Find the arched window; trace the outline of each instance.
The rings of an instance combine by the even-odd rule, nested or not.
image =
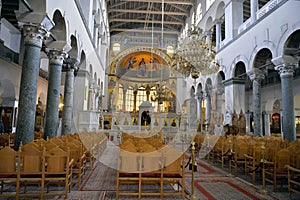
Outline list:
[[[123,94],[123,87],[119,87],[118,102],[118,110],[122,110],[123,108],[123,97],[124,99]]]
[[[206,0],[206,12],[208,10],[215,1],[216,0]]]
[[[196,24],[198,24],[202,18],[202,5],[200,2],[197,7],[196,14]]]
[[[121,47],[120,43],[114,43],[113,46],[113,51],[115,52],[119,52]]]
[[[167,54],[174,54],[174,47],[172,45],[168,45],[166,48],[167,50]]]

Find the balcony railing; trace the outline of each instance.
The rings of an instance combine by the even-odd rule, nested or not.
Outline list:
[[[259,9],[256,14],[257,19],[261,18],[263,16],[273,9],[275,7],[282,1],[284,0],[271,0],[260,9]]]
[[[256,12],[256,20],[260,19],[262,17],[269,12],[274,8],[281,2],[284,0],[271,0],[260,9]],[[251,22],[251,18],[247,19],[238,29],[238,34],[239,34],[245,30],[253,23],[255,22]]]

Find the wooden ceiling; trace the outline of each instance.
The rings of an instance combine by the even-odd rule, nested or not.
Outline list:
[[[157,32],[161,31],[162,27],[166,33],[175,34],[179,34],[182,30],[185,25],[185,21],[189,14],[195,0],[154,0],[150,1],[136,0],[106,0],[107,4],[108,18],[110,30],[110,34],[113,35],[121,32],[126,31],[133,29],[137,29],[143,32],[153,32],[151,31]]]

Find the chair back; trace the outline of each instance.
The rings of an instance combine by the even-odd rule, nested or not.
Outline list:
[[[68,166],[67,168],[69,161],[69,152],[65,151],[58,147],[55,147],[48,151],[44,151],[44,159],[45,173],[48,174],[61,174],[59,173],[65,174],[66,170],[68,170]]]
[[[18,170],[16,163],[19,163],[19,160],[20,152],[18,152],[14,151],[11,147],[7,146],[0,150],[0,174],[16,174],[16,173]]]
[[[285,167],[286,165],[290,165],[291,161],[290,163],[291,157],[291,152],[287,149],[283,149],[279,151],[276,154],[275,160],[276,164],[276,169],[279,170],[283,170],[287,169]]]
[[[21,173],[24,174],[33,174],[37,173],[38,174],[42,172],[42,153],[43,153],[39,148],[32,144],[29,144],[29,143],[22,147],[21,156]]]

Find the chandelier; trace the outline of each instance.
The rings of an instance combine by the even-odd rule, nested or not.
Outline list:
[[[194,10],[193,15],[194,19],[192,27],[188,31],[187,36],[179,40],[179,46],[172,58],[173,60],[170,66],[175,70],[181,73],[186,77],[190,75],[195,79],[199,77],[199,75],[206,75],[218,72],[220,66],[219,65],[215,58],[216,53],[212,44],[211,38],[208,40],[207,36],[205,36],[200,28],[196,26],[196,16],[195,1],[193,6]]]
[[[169,101],[170,99],[170,95],[165,86],[163,83],[158,83],[156,87],[156,91],[151,95],[151,101],[158,101],[159,104],[161,104],[165,101]]]

